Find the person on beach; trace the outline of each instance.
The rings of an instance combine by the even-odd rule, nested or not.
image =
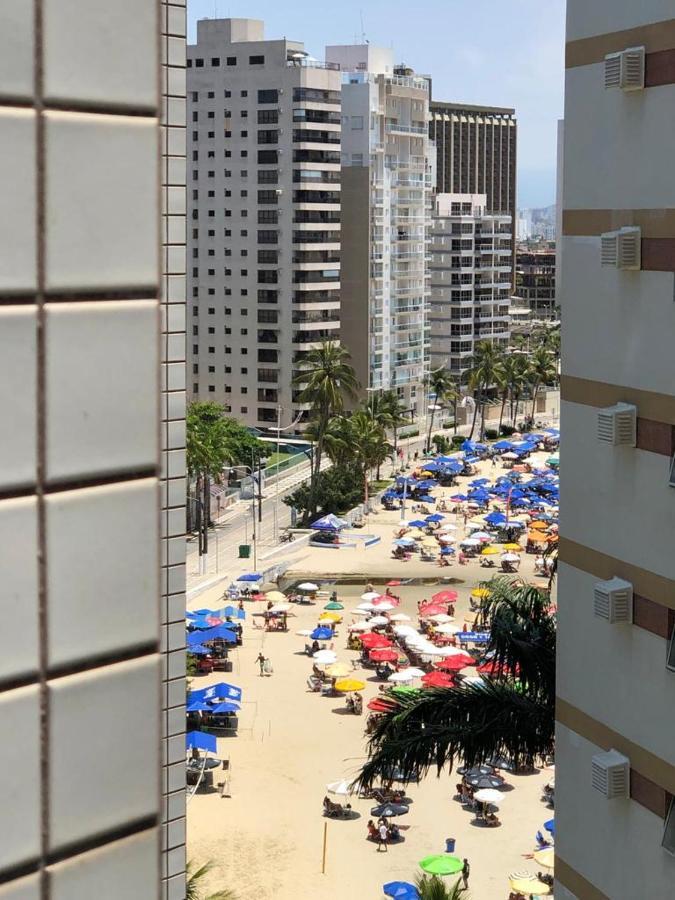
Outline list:
[[[463,881],[463,886],[466,891],[468,886],[470,871],[470,865],[468,859],[464,857],[461,873]]]
[[[261,651],[255,661],[259,664],[260,672],[260,676],[262,677],[264,673],[264,669],[266,658]]]
[[[385,852],[388,852],[388,831],[386,823],[382,820],[379,829],[378,851],[379,853],[383,847]]]

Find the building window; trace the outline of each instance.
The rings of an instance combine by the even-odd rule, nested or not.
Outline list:
[[[263,109],[257,111],[257,118],[258,124],[277,124],[279,120],[279,114],[277,109]]]
[[[242,98],[246,98],[248,95],[248,91],[246,90],[242,90],[240,95],[241,95]]]
[[[215,97],[215,92],[211,91],[210,90],[207,94],[207,98],[210,99],[214,99]]]
[[[224,98],[230,98],[231,96],[231,91],[226,89],[225,91],[224,89]]]
[[[258,150],[258,164],[272,164],[277,165],[278,161],[278,152],[275,150]]]
[[[351,130],[363,130],[363,116],[351,116]]]
[[[235,57],[228,57],[227,56],[226,61],[227,66],[236,66],[237,64],[237,58]]]
[[[266,130],[258,130],[258,144],[277,144],[279,139],[279,132],[275,129],[270,129]]]
[[[218,57],[213,57],[215,58],[211,58],[211,65],[215,67],[219,67],[220,65],[220,58]]]
[[[198,92],[194,91],[192,92],[191,93],[192,101],[195,102],[199,101],[198,100]]]
[[[259,104],[276,104],[278,101],[278,89],[265,89],[263,90],[258,90],[257,100]]]
[[[247,138],[248,136],[248,131],[246,130],[242,130],[240,134],[240,137],[243,138]]]
[[[198,68],[204,67],[204,60],[199,58],[198,57],[195,61],[195,66]]]
[[[264,55],[251,55],[249,58],[249,65],[264,65],[265,60]]]

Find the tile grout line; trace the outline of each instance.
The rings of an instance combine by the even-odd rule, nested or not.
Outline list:
[[[45,499],[43,490],[46,464],[45,432],[46,424],[45,392],[46,382],[45,360],[46,352],[45,327],[45,260],[46,252],[45,171],[46,157],[43,94],[43,17],[42,0],[34,0],[33,10],[35,35],[34,66],[34,103],[36,115],[36,257],[37,282],[36,305],[36,463],[38,597],[40,728],[40,839],[40,881],[39,888],[41,900],[48,900],[49,894],[46,866],[49,850],[49,829],[50,807],[49,784],[49,700],[47,679],[48,655],[47,646],[48,628],[46,521]]]

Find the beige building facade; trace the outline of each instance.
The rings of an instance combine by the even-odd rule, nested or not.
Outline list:
[[[180,2],[11,2],[0,7],[0,194],[3,199],[0,265],[0,394],[5,420],[0,448],[0,562],[4,630],[0,643],[0,704],[5,731],[0,754],[0,897],[4,900],[71,900],[78,897],[179,900],[184,897],[184,569],[182,562],[184,451],[184,117],[185,6]],[[166,775],[175,761],[170,788]]]
[[[510,215],[492,215],[487,212],[486,194],[439,194],[435,196],[429,242],[431,299],[429,319],[431,328],[430,370],[446,368],[461,382],[465,384],[467,372],[472,366],[476,343],[487,340],[499,347],[506,347],[510,339],[510,307],[512,222]]]
[[[243,423],[264,428],[276,423],[279,404],[287,421],[295,420],[303,411],[295,378],[300,358],[326,340],[338,339],[340,323],[340,73],[337,66],[315,60],[298,41],[265,40],[263,22],[251,19],[210,19],[197,22],[197,43],[188,48],[188,320],[189,396],[193,399],[217,401]]]
[[[671,171],[675,143],[675,12],[672,2],[646,0],[642,3],[568,0],[567,15],[562,258],[562,439],[556,766],[556,896],[616,900],[672,896],[675,879],[675,844],[672,799],[675,794],[675,721],[672,714],[675,679],[671,653],[675,606],[675,559],[672,552],[675,517],[672,459],[675,448],[675,381],[673,373],[675,238],[675,180]]]

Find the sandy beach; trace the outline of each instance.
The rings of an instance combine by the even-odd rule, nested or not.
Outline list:
[[[214,674],[192,679],[193,689],[226,679],[244,689],[238,737],[218,739],[218,756],[229,759],[231,796],[198,793],[188,801],[188,856],[198,861],[213,859],[217,865],[208,887],[230,887],[240,900],[286,900],[304,897],[331,900],[348,895],[360,900],[382,897],[381,884],[392,879],[414,880],[421,857],[445,851],[445,838],[456,837],[456,854],[471,861],[471,900],[509,897],[508,874],[515,870],[536,872],[537,864],[523,856],[533,851],[535,833],[553,813],[540,798],[543,785],[552,777],[549,769],[521,776],[505,773],[511,787],[500,809],[501,827],[492,830],[472,824],[474,816],[453,799],[456,774],[433,774],[405,791],[412,800],[409,814],[399,820],[405,839],[382,854],[365,837],[372,801],[350,798],[357,816],[349,820],[326,820],[321,813],[327,783],[355,774],[367,751],[363,731],[368,711],[360,717],[347,713],[343,697],[323,697],[306,689],[312,661],[303,653],[305,639],[294,632],[314,626],[326,600],[309,607],[294,605],[288,633],[267,633],[254,625],[253,611],[262,611],[264,604],[248,602],[243,646],[230,654],[235,668],[230,675]],[[390,579],[413,579],[425,582],[392,589],[401,596],[401,608],[417,624],[417,601],[432,595],[435,584],[451,585],[459,594],[454,620],[461,624],[468,612],[470,591],[497,571],[482,568],[477,561],[445,568],[415,558],[407,563],[391,559],[391,538],[401,513],[381,511],[370,516],[364,532],[381,536],[381,542],[363,550],[288,549],[292,567],[286,577],[293,582],[310,577],[329,592],[335,589],[345,606],[343,623],[333,644],[339,660],[350,663],[359,654],[346,649],[347,625],[368,580],[377,588]],[[220,606],[225,583],[202,593],[190,602],[191,608]],[[359,669],[354,674],[366,681],[365,702],[377,694],[380,683],[372,670]],[[523,553],[519,577],[542,584],[533,574],[533,557]],[[255,659],[261,650],[273,662],[273,676],[261,677]],[[503,470],[482,462],[482,474],[496,478]],[[324,822],[327,826],[326,871],[322,874]],[[457,492],[457,487],[433,491],[436,497]],[[459,515],[457,535],[464,535],[463,519]],[[541,464],[546,454],[538,454],[534,462]]]

